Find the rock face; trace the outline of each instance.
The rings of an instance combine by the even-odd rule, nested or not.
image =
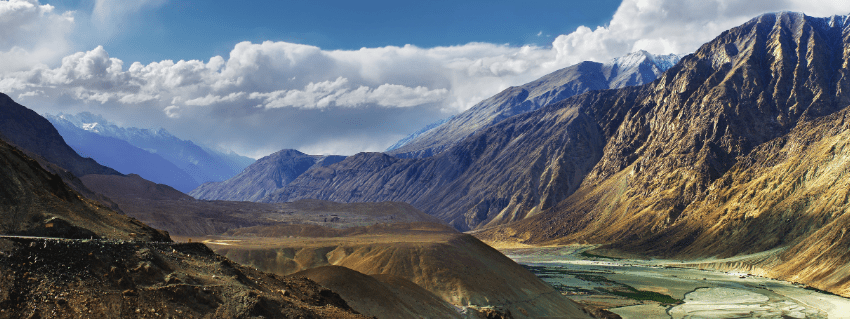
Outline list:
[[[468,110],[443,122],[404,139],[389,149],[388,153],[401,158],[420,158],[434,156],[455,145],[465,138],[494,125],[512,116],[536,110],[544,106],[587,91],[620,88],[648,83],[654,80],[662,73],[677,63],[680,57],[676,55],[657,56],[641,50],[613,60],[607,63],[583,62],[554,72],[534,81],[518,87],[511,87],[477,104]]]
[[[282,150],[258,160],[233,178],[220,182],[205,183],[188,194],[198,199],[211,200],[246,201],[258,201],[270,193],[283,187],[311,168],[327,166],[341,161],[346,157],[340,156],[317,156],[307,155],[296,150]]]

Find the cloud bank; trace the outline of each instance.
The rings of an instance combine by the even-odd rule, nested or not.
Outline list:
[[[0,90],[37,111],[48,113],[89,111],[126,126],[163,127],[180,137],[258,157],[288,147],[316,154],[352,154],[359,151],[380,151],[402,137],[431,122],[462,111],[509,86],[520,85],[561,68],[586,60],[603,62],[641,48],[658,54],[691,52],[721,32],[765,12],[785,10],[802,11],[815,16],[846,14],[838,1],[729,1],[624,0],[607,26],[581,27],[569,34],[557,36],[550,47],[474,43],[425,49],[412,45],[327,51],[315,46],[283,42],[237,43],[227,57],[215,56],[205,61],[161,61],[148,64],[126,63],[101,47],[60,57],[36,54],[56,43],[57,52],[62,52],[74,23],[74,12],[59,13],[35,0],[14,0],[0,3]],[[109,1],[97,1],[92,16],[105,24],[132,17],[134,13],[163,1],[143,1],[129,6]],[[48,21],[65,27],[53,27]]]

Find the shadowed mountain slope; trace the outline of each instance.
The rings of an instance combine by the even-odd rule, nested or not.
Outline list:
[[[167,233],[149,227],[137,220],[109,209],[69,188],[60,176],[47,171],[44,166],[64,172],[62,168],[41,159],[37,161],[0,138],[0,234],[34,236],[52,238],[8,237],[0,238],[0,318],[148,318],[152,317],[225,318],[272,317],[329,318],[366,318],[355,313],[337,294],[305,278],[284,278],[237,265],[200,244],[181,244],[172,242]],[[35,134],[24,139],[25,145],[36,146],[41,153],[55,156],[74,154],[50,126],[42,126],[46,121],[33,113],[17,114],[5,113],[10,109],[0,109],[0,114],[22,131]],[[178,191],[171,189],[157,189],[161,194],[171,196]],[[106,178],[140,178],[136,176],[100,175]],[[126,188],[115,192],[130,193]]]
[[[662,73],[677,63],[680,57],[675,55],[657,56],[641,50],[613,60],[607,63],[590,62],[586,61],[554,72],[521,86],[511,87],[477,104],[468,110],[424,132],[418,132],[415,137],[409,137],[403,144],[395,146],[388,150],[388,154],[405,158],[419,158],[432,156],[442,152],[477,132],[492,126],[512,116],[536,110],[544,106],[587,91],[620,88],[648,83],[654,80]]]
[[[5,94],[0,93],[0,135],[8,142],[47,161],[55,164],[69,171],[77,177],[87,174],[121,174],[114,170],[101,165],[91,159],[82,157],[66,144],[62,137],[50,122],[35,112],[15,102]]]
[[[322,167],[336,163],[344,159],[344,156],[319,156],[307,155],[296,150],[281,150],[258,160],[234,177],[222,182],[205,183],[187,194],[199,199],[242,201],[258,201],[270,193],[283,187],[308,170],[314,167]]]

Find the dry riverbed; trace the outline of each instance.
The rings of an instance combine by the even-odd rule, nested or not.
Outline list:
[[[598,256],[584,252],[593,246],[574,245],[558,247],[501,249],[504,254],[526,267],[567,296],[583,304],[606,309],[626,318],[850,318],[850,299],[814,290],[801,285],[745,274],[682,268],[683,261],[659,260],[615,259]]]

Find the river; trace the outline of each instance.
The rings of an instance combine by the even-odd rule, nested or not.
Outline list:
[[[815,290],[798,284],[740,273],[732,273],[677,267],[680,261],[660,260],[613,259],[583,253],[591,246],[571,246],[536,248],[500,249],[504,254],[521,264],[570,298],[583,304],[607,309],[625,318],[805,318],[850,318],[850,299]]]

